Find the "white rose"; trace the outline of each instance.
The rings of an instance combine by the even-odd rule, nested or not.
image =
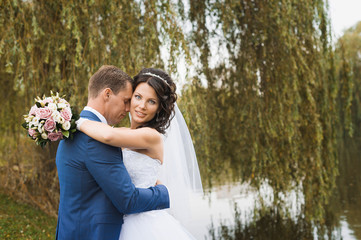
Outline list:
[[[59,118],[59,122],[60,124],[64,124],[65,123],[65,119],[64,118],[60,116]]]
[[[61,109],[65,108],[66,106],[66,104],[65,103],[61,103],[61,102],[57,104],[57,107]]]
[[[37,117],[34,117],[31,121],[31,125],[34,126],[38,126],[39,124],[39,120],[41,120]]]
[[[69,130],[71,126],[70,122],[69,121],[65,121],[62,125],[62,128],[65,130]]]
[[[48,137],[46,133],[45,132],[41,134],[41,136],[43,139],[47,139]]]
[[[70,107],[70,105],[66,100],[61,98],[59,101],[61,103],[63,103],[67,106],[65,107]]]
[[[60,123],[60,118],[61,116],[59,112],[58,111],[54,111],[52,114],[52,117],[55,122]]]
[[[57,105],[54,103],[50,103],[49,102],[48,107],[51,111],[56,111],[57,109]]]

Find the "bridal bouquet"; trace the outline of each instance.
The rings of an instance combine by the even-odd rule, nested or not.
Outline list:
[[[67,138],[72,138],[73,134],[76,130],[76,126],[75,121],[80,117],[76,114],[74,114],[70,105],[64,98],[59,97],[59,93],[53,94],[52,91],[50,97],[43,96],[43,98],[37,97],[35,100],[35,105],[32,106],[28,114],[23,116],[25,121],[22,125],[28,132],[28,136],[34,140],[35,140],[36,144],[43,147],[49,142],[56,141],[60,139]]]

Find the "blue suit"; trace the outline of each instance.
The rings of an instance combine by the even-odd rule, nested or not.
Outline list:
[[[123,220],[123,214],[128,214],[141,212],[151,210],[169,208],[169,197],[168,192],[165,186],[160,185],[146,189],[135,188],[123,163],[122,152],[120,148],[110,146],[99,142],[93,139],[81,132],[77,132],[74,136],[74,140],[62,140],[59,145],[57,152],[56,161],[60,186],[60,198],[56,236],[56,239],[63,240],[70,240],[74,239],[85,240],[95,239],[118,240]],[[96,121],[100,121],[96,115],[89,111],[83,110],[80,116],[86,118]]]

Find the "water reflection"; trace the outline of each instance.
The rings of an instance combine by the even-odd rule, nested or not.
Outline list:
[[[333,198],[335,202],[338,202],[342,221],[347,222],[351,230],[354,239],[361,239],[361,169],[361,139],[347,139],[344,144],[340,149],[340,176],[337,182],[337,191]]]
[[[225,185],[211,189],[210,194],[200,200],[194,202],[193,209],[196,213],[193,222],[190,222],[188,228],[199,239],[331,239],[361,239],[361,154],[360,141],[354,140],[347,140],[340,145],[339,156],[339,163],[340,175],[337,181],[337,186],[326,208],[324,219],[319,221],[314,221],[305,219],[300,194],[295,192],[291,193],[284,199],[289,211],[287,215],[279,208],[272,206],[272,199],[265,196],[272,196],[272,190],[266,185],[260,191],[256,191],[246,184]],[[262,195],[266,201],[261,205],[259,199]]]

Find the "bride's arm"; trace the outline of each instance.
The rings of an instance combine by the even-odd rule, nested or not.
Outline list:
[[[124,128],[113,128],[106,124],[99,122],[88,120],[82,123],[79,128],[80,130],[92,138],[103,143],[114,146],[119,147],[137,149],[150,149],[156,144],[160,143],[161,137],[159,133],[155,129],[147,128],[146,127],[137,129]]]

